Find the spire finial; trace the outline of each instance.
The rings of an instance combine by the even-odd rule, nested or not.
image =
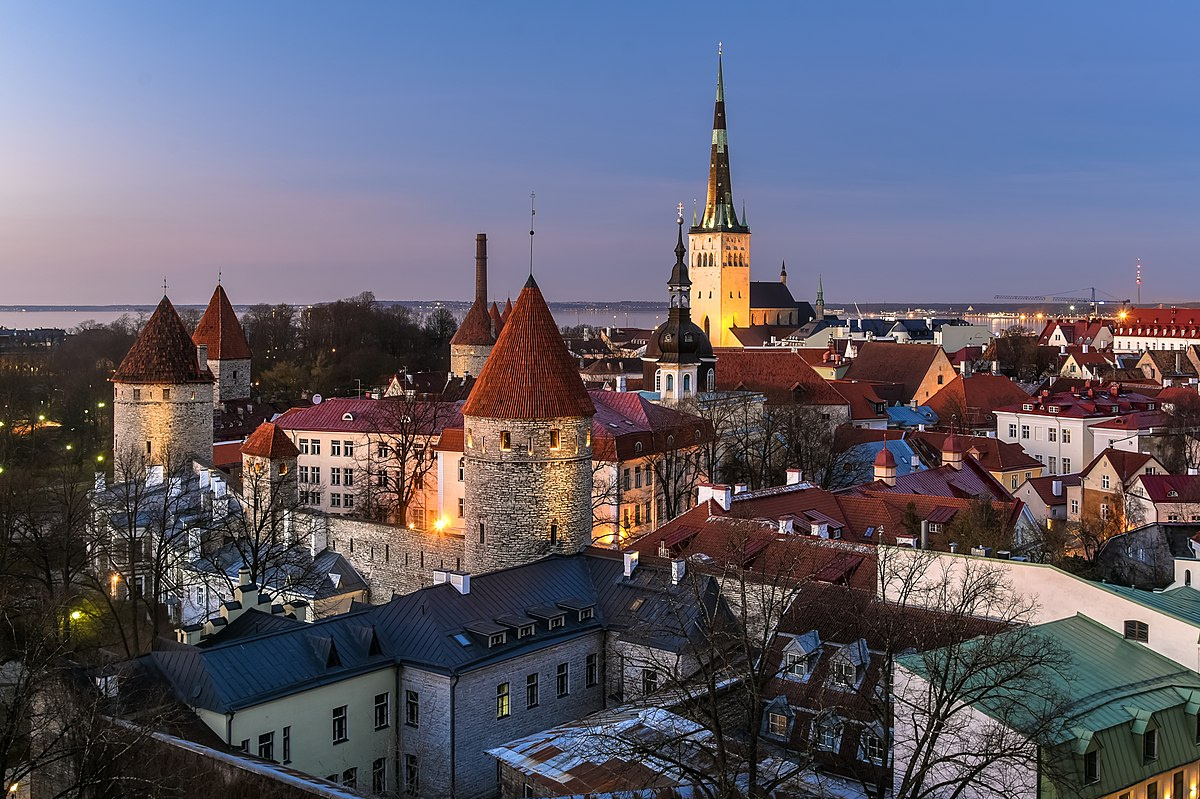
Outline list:
[[[168,290],[168,285],[167,278],[168,277],[164,276],[163,281],[163,292],[164,296],[166,295]]]
[[[222,279],[222,272],[220,269],[218,272],[218,285],[221,285]]]
[[[692,226],[695,227],[698,225],[697,204],[697,200],[695,197],[693,200],[693,215]]]
[[[684,205],[682,201],[680,201],[677,206],[678,216],[678,223],[681,227],[683,223],[683,217]]]
[[[721,57],[723,52],[723,42],[719,40],[718,45],[718,56]]]
[[[531,220],[529,233],[530,238],[529,272],[531,279],[533,275],[533,245],[535,232],[534,227],[534,219],[536,214],[535,205],[535,193],[531,192],[530,196],[531,202]]]

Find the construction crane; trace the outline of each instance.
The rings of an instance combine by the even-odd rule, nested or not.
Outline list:
[[[1094,317],[1098,316],[1098,304],[1104,304],[1106,300],[1097,300],[1097,289],[1093,287],[1087,287],[1081,290],[1090,291],[1090,297],[1078,297],[1066,296],[1071,292],[1045,295],[1010,295],[1000,294],[994,295],[994,299],[1001,300],[1029,302],[1064,303],[1070,303],[1073,311],[1076,305],[1088,304],[1090,316]],[[1130,303],[1130,299],[1118,300],[1112,302],[1120,302],[1124,308]]]

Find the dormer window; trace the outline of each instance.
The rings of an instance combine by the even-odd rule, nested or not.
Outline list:
[[[1157,732],[1157,728],[1149,727],[1143,734],[1143,763],[1148,764],[1158,759]]]
[[[524,625],[518,628],[518,637],[519,639],[531,636],[534,634],[534,625],[530,624],[531,625]]]
[[[584,608],[579,610],[578,619],[582,622],[594,618],[594,608]]]
[[[1100,776],[1099,748],[1093,748],[1084,753],[1083,764],[1083,784],[1090,785],[1099,782]]]
[[[501,632],[499,633],[494,633],[489,635],[488,643],[489,647],[493,647],[503,645],[506,641],[506,633]]]
[[[1049,405],[1048,408],[1049,412],[1053,414],[1058,414],[1060,411],[1060,406],[1056,405]]]
[[[856,669],[853,664],[845,662],[834,662],[831,668],[831,681],[836,685],[841,685],[847,687],[853,687],[856,680]]]
[[[1026,403],[1022,405],[1022,410],[1027,411],[1032,411],[1034,406],[1030,403]]]
[[[561,616],[556,616],[548,619],[548,629],[552,630],[562,628],[565,624],[565,617]]]
[[[354,421],[354,417],[352,413],[347,412],[342,415],[342,421],[350,422]]]
[[[1124,639],[1148,643],[1148,624],[1142,621],[1136,620],[1126,620],[1124,624]]]
[[[503,430],[499,432],[500,446],[501,451],[507,451],[511,450],[511,431]]]

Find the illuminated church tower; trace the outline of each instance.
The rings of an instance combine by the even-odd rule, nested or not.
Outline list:
[[[734,204],[731,185],[721,55],[719,50],[717,80],[709,180],[703,218],[694,221],[689,233],[689,248],[691,263],[693,317],[714,346],[741,346],[729,328],[750,326],[750,230],[744,219],[739,220]]]

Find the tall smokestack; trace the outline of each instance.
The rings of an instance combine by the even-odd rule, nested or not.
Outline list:
[[[478,233],[476,239],[476,302],[486,306],[487,292],[487,241],[485,233]]]

